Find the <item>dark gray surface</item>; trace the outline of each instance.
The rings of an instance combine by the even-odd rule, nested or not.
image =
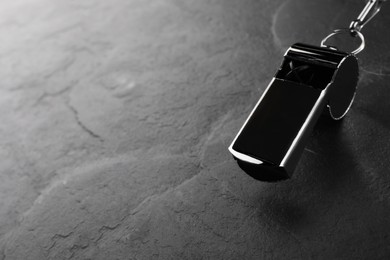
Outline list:
[[[0,211],[1,259],[321,259],[387,259],[390,254],[390,136],[389,45],[390,3],[386,3],[381,13],[363,29],[367,39],[367,48],[360,56],[361,76],[355,103],[343,122],[334,125],[323,119],[316,128],[293,178],[289,181],[273,184],[254,181],[240,170],[228,152],[227,147],[280,64],[284,50],[295,41],[317,44],[331,29],[348,25],[364,5],[363,1],[279,1],[117,0],[111,1],[5,0],[0,2],[0,112],[1,116]]]

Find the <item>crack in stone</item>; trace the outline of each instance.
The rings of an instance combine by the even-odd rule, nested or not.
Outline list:
[[[202,169],[197,173],[195,174],[189,178],[184,180],[180,183],[175,186],[168,188],[164,191],[160,193],[151,195],[142,200],[138,205],[134,207],[130,214],[132,216],[136,215],[137,213],[141,211],[141,209],[144,204],[152,202],[160,198],[177,189],[191,181],[198,177],[203,171]]]
[[[74,56],[70,56],[72,57],[68,58],[64,61],[56,68],[52,71],[45,75],[44,76],[45,79],[48,79],[56,75],[61,72],[63,72],[67,70],[75,63],[76,59]]]
[[[127,216],[123,217],[116,225],[112,226],[104,225],[100,228],[99,229],[99,236],[95,241],[96,244],[103,238],[106,233],[114,230],[118,228],[123,222],[123,221]]]
[[[51,249],[55,247],[57,244],[58,240],[63,239],[65,239],[69,237],[75,233],[72,231],[68,233],[64,235],[65,234],[60,234],[58,233],[54,235],[51,239],[53,241],[54,241],[51,246],[47,249],[47,251],[51,251]]]
[[[383,69],[381,66],[378,71],[374,71],[368,70],[363,67],[359,68],[362,69],[360,70],[367,74],[373,75],[381,77],[386,76],[390,76],[390,73],[385,73],[384,74]]]
[[[202,172],[202,170],[199,170],[198,172],[189,178],[184,180],[180,183],[175,186],[167,188],[166,190],[157,194],[153,194],[145,198],[133,208],[129,215],[125,215],[117,224],[113,226],[109,226],[105,225],[100,228],[99,231],[100,235],[99,236],[95,241],[96,245],[103,238],[106,233],[112,231],[116,229],[128,218],[134,216],[142,210],[144,205],[148,204],[157,200],[165,196],[176,189],[177,189],[198,177]]]
[[[78,83],[76,82],[64,88],[63,89],[56,92],[51,93],[46,91],[38,98],[37,99],[33,105],[33,106],[37,106],[39,104],[45,99],[50,97],[53,98],[63,95],[65,93],[69,92],[73,86],[74,85]]]
[[[71,110],[73,114],[77,124],[79,125],[82,130],[92,137],[99,140],[100,142],[104,142],[104,139],[99,135],[94,132],[85,125],[81,120],[79,116],[79,113],[76,108],[71,105],[70,102],[66,102],[67,107]]]

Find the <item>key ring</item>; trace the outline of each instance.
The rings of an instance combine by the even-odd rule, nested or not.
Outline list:
[[[350,53],[355,55],[359,53],[364,49],[365,45],[365,40],[363,34],[359,31],[380,11],[381,5],[387,0],[369,0],[364,8],[357,18],[351,22],[348,29],[339,29],[335,30],[321,41],[321,47],[329,47],[325,43],[328,39],[338,34],[348,33],[353,37],[359,36],[361,42],[360,46]]]
[[[348,29],[336,29],[330,34],[324,38],[321,42],[321,47],[328,47],[325,43],[328,39],[336,35],[341,34],[348,34],[353,37],[357,36],[356,35],[360,38],[361,42],[360,46],[358,48],[351,52],[351,53],[355,55],[361,52],[365,47],[365,40],[363,34],[359,31],[356,30],[352,31]]]

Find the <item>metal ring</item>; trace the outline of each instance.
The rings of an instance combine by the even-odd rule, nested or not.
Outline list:
[[[360,46],[358,48],[351,52],[351,53],[355,55],[361,52],[365,47],[365,41],[364,37],[362,33],[356,30],[344,29],[338,29],[336,30],[335,30],[330,34],[324,38],[321,42],[321,47],[328,47],[325,43],[328,39],[335,35],[344,33],[348,33],[350,35],[354,37],[357,35],[360,38],[361,42]]]

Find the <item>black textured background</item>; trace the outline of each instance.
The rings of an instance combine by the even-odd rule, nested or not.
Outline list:
[[[294,41],[316,44],[333,29],[348,26],[364,6],[364,1],[328,0],[321,1],[297,0],[109,0],[2,0],[0,4],[0,208],[0,259],[365,259],[388,259],[390,255],[390,86],[390,3],[385,3],[380,14],[363,29],[367,42],[366,50],[360,54],[360,80],[354,105],[345,119],[337,125],[323,119],[317,125],[293,178],[288,181],[270,184],[255,181],[241,171],[226,149],[279,66],[284,52]]]

